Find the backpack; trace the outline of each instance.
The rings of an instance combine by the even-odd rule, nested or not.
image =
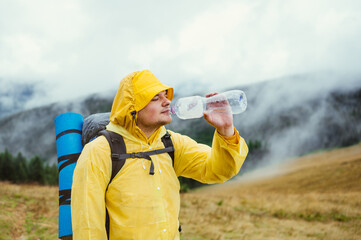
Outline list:
[[[76,162],[82,149],[78,146],[80,141],[80,145],[84,145],[102,134],[107,140],[111,149],[112,171],[111,177],[108,183],[107,189],[112,180],[124,165],[127,158],[144,158],[152,162],[151,163],[149,174],[154,176],[154,165],[150,156],[163,153],[167,153],[171,156],[173,167],[174,165],[174,149],[170,134],[167,132],[161,139],[165,147],[165,148],[145,152],[127,153],[123,137],[117,133],[105,130],[105,126],[109,123],[108,117],[109,113],[101,114],[95,114],[90,116],[83,121],[81,114],[71,113],[65,113],[60,115],[55,119],[55,123],[57,146],[59,169],[59,238],[64,239],[62,240],[72,239],[71,218],[71,211],[70,207],[71,201],[71,186],[61,190],[60,183],[64,181],[64,179],[60,179],[61,171],[65,168],[68,173],[70,169],[71,174],[67,174],[65,181],[69,181],[72,182],[73,173]],[[72,138],[72,144],[76,146],[76,153],[63,155],[59,152],[58,140],[67,135],[71,137],[75,134],[76,139]],[[106,209],[106,228],[109,239],[109,216]],[[67,228],[61,230],[61,226],[62,222],[65,222]],[[60,145],[64,145],[66,143],[59,143]]]

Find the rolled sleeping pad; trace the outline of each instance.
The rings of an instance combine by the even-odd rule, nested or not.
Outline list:
[[[79,156],[83,148],[82,143],[82,136],[83,116],[77,113],[67,112],[69,113],[64,113],[57,116],[54,121],[55,125],[56,143],[58,161],[59,179],[59,238],[63,239],[67,239],[72,236],[71,207],[70,208],[71,196],[71,190],[74,170]]]

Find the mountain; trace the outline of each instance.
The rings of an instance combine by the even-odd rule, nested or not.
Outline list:
[[[361,76],[329,74],[303,74],[276,79],[246,86],[236,86],[232,89],[241,89],[245,91],[248,101],[248,108],[243,114],[235,115],[234,120],[235,125],[250,147],[251,151],[244,165],[244,169],[252,168],[301,155],[320,149],[347,146],[361,141]],[[12,153],[22,152],[24,156],[31,157],[36,154],[52,162],[56,161],[54,118],[59,114],[70,111],[80,113],[85,117],[93,113],[110,111],[114,92],[110,93],[95,94],[75,100],[47,105],[9,115],[0,119],[0,153],[6,148]],[[173,122],[166,127],[188,135],[204,143],[211,144],[213,128],[207,124],[204,119],[180,120],[175,115]],[[194,95],[188,92],[184,93],[181,88],[176,91],[181,93],[175,96],[175,101],[179,96]],[[204,95],[203,91],[198,94]]]
[[[55,103],[45,106],[19,112],[0,119],[0,152],[4,151],[6,148],[14,155],[20,152],[27,158],[30,158],[37,155],[51,162],[55,162],[57,158],[56,153],[55,137],[54,118],[62,113],[69,112],[76,112],[86,116],[94,113],[110,111],[114,94],[103,94],[101,95],[92,95],[85,98],[59,103]]]
[[[295,76],[285,79],[278,79],[274,81],[270,81],[245,89],[250,100],[248,112],[235,120],[246,139],[252,139],[261,143],[260,152],[266,162],[273,162],[292,157],[301,155],[321,149],[352,145],[361,141],[361,77],[336,75],[303,75]]]
[[[361,76],[338,74],[325,73],[321,74],[307,74],[290,76],[263,82],[247,86],[236,86],[232,89],[243,89],[247,96],[248,106],[244,113],[234,116],[234,124],[246,141],[251,149],[251,153],[248,157],[242,169],[258,167],[267,164],[274,163],[321,149],[352,145],[361,141]],[[212,130],[210,126],[204,124],[205,120],[182,120],[176,119],[170,126],[177,131],[183,131],[193,137],[204,136],[204,129]],[[211,139],[207,133],[206,141],[210,143]]]

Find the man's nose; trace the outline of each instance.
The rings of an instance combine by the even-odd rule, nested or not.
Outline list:
[[[166,106],[170,105],[171,101],[169,99],[165,97],[163,101],[163,106]]]

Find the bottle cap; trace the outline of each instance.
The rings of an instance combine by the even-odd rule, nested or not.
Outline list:
[[[176,114],[176,107],[175,106],[171,106],[170,109],[169,109],[171,114]]]

